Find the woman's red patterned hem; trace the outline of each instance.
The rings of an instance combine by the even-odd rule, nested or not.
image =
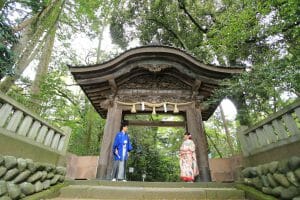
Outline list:
[[[180,179],[186,182],[194,181],[194,177],[182,177],[183,176],[179,177],[182,178]]]

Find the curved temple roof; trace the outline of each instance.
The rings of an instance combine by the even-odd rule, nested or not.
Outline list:
[[[128,99],[132,98],[132,101],[139,96],[154,96],[158,94],[170,99],[170,94],[177,94],[172,96],[173,100],[180,101],[196,100],[203,103],[212,93],[212,91],[218,87],[221,80],[243,72],[245,68],[237,67],[223,67],[204,64],[194,57],[179,49],[165,46],[143,46],[126,51],[115,58],[104,63],[87,66],[69,66],[71,72],[77,82],[81,87],[101,116],[105,117],[107,109],[103,104],[104,101],[115,97]],[[207,120],[214,111],[216,106],[212,106],[206,110],[202,111],[203,120]],[[158,81],[160,86],[155,87],[150,85],[156,84]]]

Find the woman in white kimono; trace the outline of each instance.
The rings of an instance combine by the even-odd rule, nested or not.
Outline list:
[[[195,145],[193,141],[191,139],[191,134],[187,132],[184,135],[184,141],[181,146],[180,149],[179,158],[180,156],[180,171],[181,169],[180,177],[183,181],[188,182],[193,182],[195,178],[199,173],[196,157],[195,150]]]

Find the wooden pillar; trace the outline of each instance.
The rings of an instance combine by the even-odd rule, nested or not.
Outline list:
[[[120,129],[122,116],[122,110],[118,107],[116,103],[114,103],[114,105],[108,108],[107,118],[105,123],[104,132],[102,140],[101,149],[98,163],[97,172],[97,176],[96,174],[97,179],[110,179],[111,177],[111,173],[113,160],[112,149],[112,145],[114,138],[116,134]]]
[[[186,111],[187,123],[187,130],[192,134],[192,138],[196,146],[196,151],[197,163],[199,168],[200,174],[200,181],[205,182],[210,182],[211,180],[208,158],[208,152],[207,139],[205,134],[204,134],[201,110],[196,108],[194,104],[189,106],[188,107]]]

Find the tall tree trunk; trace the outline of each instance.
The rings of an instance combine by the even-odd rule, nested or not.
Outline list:
[[[14,75],[7,77],[1,82],[0,86],[0,90],[6,93],[9,89],[20,76],[35,57],[40,48],[44,42],[44,40],[49,29],[51,30],[56,24],[62,11],[62,8],[65,1],[63,0],[54,0],[43,10],[39,14],[37,18],[26,25],[23,29],[23,33],[19,43],[13,47],[14,52],[19,56],[15,64],[15,68]]]
[[[234,154],[234,149],[231,136],[230,137],[230,132],[229,132],[227,120],[226,120],[223,109],[221,103],[220,106],[219,105],[221,115],[222,121],[225,131],[226,136],[226,140],[228,144],[230,151],[232,157]]]
[[[12,50],[18,55],[20,55],[22,53],[22,49],[26,49],[25,48],[27,44],[30,39],[30,35],[32,34],[32,31],[30,26],[27,26],[23,31],[22,36],[18,42],[15,46],[13,46]],[[12,84],[16,80],[15,77],[18,76],[19,76],[20,71],[18,67],[19,66],[16,66],[14,71],[15,75],[13,76],[6,76],[4,80],[0,83],[0,90],[5,93],[7,92]]]
[[[51,62],[51,57],[53,48],[56,30],[56,25],[50,32],[47,36],[45,40],[45,44],[44,44],[42,53],[40,57],[38,66],[37,67],[35,78],[32,85],[31,89],[31,93],[34,95],[38,95],[40,92],[40,85],[43,78],[44,77],[45,77],[48,71],[50,60]]]
[[[218,148],[216,144],[214,142],[210,135],[205,132],[205,133],[212,145],[221,159],[223,156],[221,152]]]
[[[87,125],[86,134],[86,142],[85,147],[86,145],[86,151],[87,149],[89,153],[91,151],[89,151],[90,149],[90,145],[91,141],[92,137],[91,139],[92,133],[92,120],[94,120],[88,117]]]
[[[235,94],[234,96],[230,97],[228,97],[234,104],[237,110],[237,118],[236,118],[239,122],[241,126],[246,126],[250,127],[252,125],[251,118],[248,111],[246,103],[246,101],[243,94]]]
[[[97,54],[97,63],[100,63],[101,51],[101,47],[103,36],[104,29],[104,25],[102,25],[102,29],[100,31],[98,41],[99,39],[98,43]]]
[[[98,41],[97,56],[97,63],[101,62],[100,61],[101,55],[101,47],[103,36],[104,30],[107,23],[110,18],[111,15],[110,12],[107,12],[103,19],[102,26],[101,24],[101,29],[99,33]],[[112,0],[108,6],[108,10],[111,10],[112,13],[112,8],[113,2]]]
[[[92,127],[93,125],[92,120],[93,122],[92,115],[92,111],[88,102],[88,100],[89,99],[85,98],[86,119],[86,124],[87,122],[85,133],[86,131],[86,138],[85,145],[87,150],[89,150],[92,134]]]

